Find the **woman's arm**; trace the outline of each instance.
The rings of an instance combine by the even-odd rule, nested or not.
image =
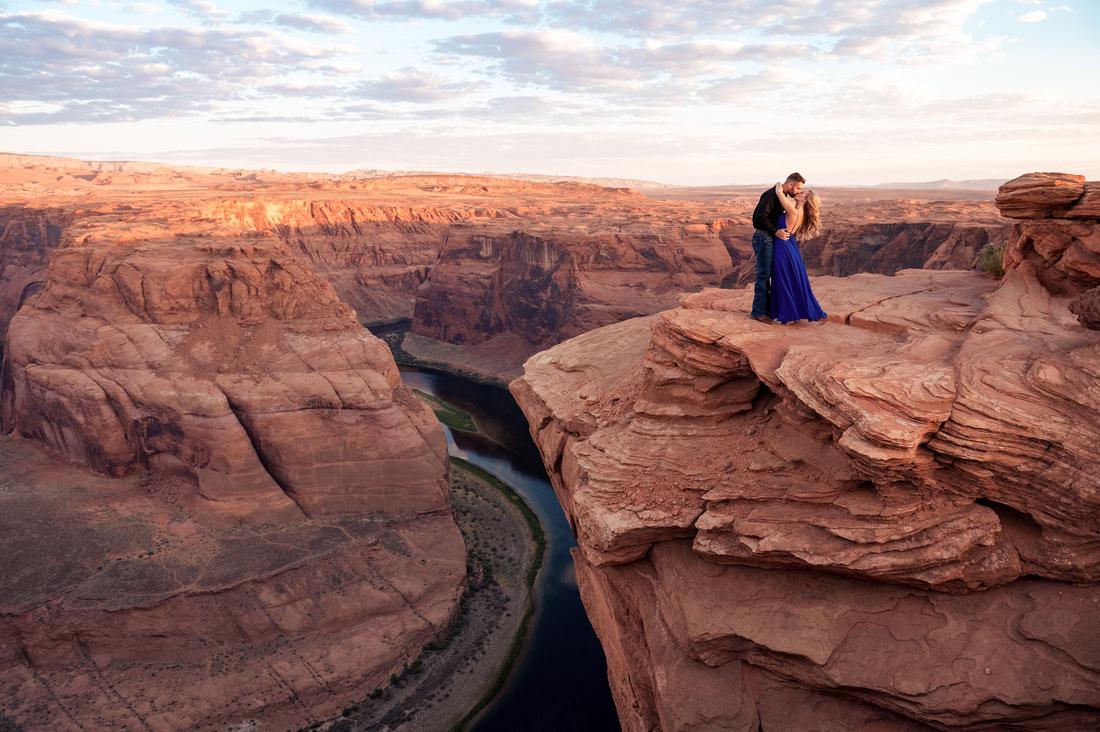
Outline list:
[[[779,201],[786,213],[786,231],[792,233],[796,231],[800,223],[801,215],[801,203],[796,199],[786,194],[782,189],[782,184],[777,183],[775,190]]]
[[[782,188],[782,184],[777,182],[775,189],[779,202],[789,216],[796,215],[796,202],[794,198],[786,195]],[[791,230],[789,226],[787,230]]]

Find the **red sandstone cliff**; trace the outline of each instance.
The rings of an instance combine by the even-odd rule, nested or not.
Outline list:
[[[453,227],[426,284],[418,290],[413,332],[458,344],[475,344],[502,333],[521,334],[532,346],[547,345],[591,329],[673,304],[679,293],[721,283],[731,267],[728,256],[713,227],[703,224],[660,226],[650,222],[633,228],[627,221],[599,221],[583,231],[531,225],[522,230],[489,234],[473,226]]]
[[[1003,282],[971,272],[905,270],[893,276],[815,277],[814,286],[831,319],[823,325],[765,326],[747,318],[751,292],[710,290],[684,297],[678,309],[597,329],[532,357],[512,385],[579,542],[574,555],[583,600],[607,654],[610,680],[624,729],[918,729],[938,727],[1083,730],[1100,724],[1100,630],[1094,621],[1100,600],[1100,335],[1082,326],[1069,308],[1100,283],[1100,216],[1094,209],[1095,185],[1077,177],[1035,174],[1005,184],[997,201],[1005,215],[1022,218],[1012,234]]]
[[[250,236],[186,205],[161,208],[114,202],[85,210],[64,230],[41,291],[28,298],[10,323],[2,368],[3,460],[6,473],[0,485],[0,551],[7,560],[0,595],[0,686],[6,718],[33,730],[78,727],[161,730],[223,727],[256,719],[281,728],[321,721],[387,682],[453,621],[465,584],[465,549],[447,498],[447,446],[435,415],[404,386],[387,346],[363,329],[352,311],[282,236]]]
[[[413,175],[379,178],[180,167],[140,163],[104,163],[31,156],[0,156],[0,193],[30,210],[46,196],[55,203],[54,220],[95,215],[105,197],[114,204],[141,208],[197,235],[276,239],[328,279],[365,324],[414,317],[413,332],[477,356],[492,370],[508,371],[536,350],[598,326],[673,306],[677,293],[707,286],[742,285],[752,280],[751,210],[760,191],[750,188],[653,192],[653,198],[623,189],[575,183],[538,183],[477,176]],[[824,189],[826,232],[802,248],[810,270],[818,274],[891,273],[907,267],[971,268],[985,243],[1004,243],[1008,227],[989,201],[937,192]],[[24,228],[8,228],[4,248],[43,251],[56,244]],[[3,291],[0,306],[14,313],[20,293]],[[5,288],[14,289],[14,269],[4,276]]]
[[[750,248],[752,196],[724,202],[673,202],[591,193],[587,207],[565,199],[559,207],[489,224],[462,222],[450,227],[438,258],[417,292],[412,334],[452,344],[457,348],[429,344],[415,337],[407,340],[407,348],[416,355],[461,363],[469,361],[488,372],[518,374],[518,364],[531,353],[593,328],[672,307],[679,293],[714,286],[745,285],[753,280],[754,259]],[[825,207],[827,227],[823,235],[801,247],[811,272],[847,275],[859,272],[893,273],[903,268],[974,268],[985,245],[1004,246],[1010,226],[987,201],[926,202],[905,200],[843,200]]]
[[[72,218],[70,214],[59,208],[42,208],[20,205],[0,206],[0,354],[11,318],[27,298],[41,289],[45,279],[47,256],[59,243],[64,229]]]

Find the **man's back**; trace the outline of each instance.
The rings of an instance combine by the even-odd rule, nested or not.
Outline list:
[[[755,229],[766,232],[773,237],[778,227],[778,218],[783,209],[774,188],[767,188],[761,195],[753,214],[753,225]]]

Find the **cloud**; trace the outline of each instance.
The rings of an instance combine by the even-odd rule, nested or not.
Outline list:
[[[485,86],[484,83],[475,83],[447,81],[432,73],[422,71],[411,67],[407,67],[377,79],[363,82],[356,87],[352,94],[359,97],[378,100],[400,102],[434,102],[448,100],[474,91]]]
[[[809,57],[817,53],[810,44],[768,43],[747,44],[713,41],[691,41],[663,44],[601,45],[586,36],[570,31],[543,29],[539,30],[510,30],[455,36],[437,40],[435,44],[438,53],[482,58],[500,74],[516,83],[535,85],[565,91],[593,92],[624,91],[638,92],[673,81],[685,82],[702,76],[728,74],[733,63],[747,61],[768,62],[782,58]]]
[[[168,4],[177,8],[191,15],[207,21],[215,22],[227,19],[230,14],[226,11],[222,10],[214,3],[207,0],[167,0]]]
[[[256,87],[256,91],[261,92],[267,95],[316,98],[321,97],[342,95],[345,88],[339,85],[291,81],[284,81]]]
[[[1018,16],[1017,21],[1025,23],[1037,23],[1043,21],[1048,17],[1047,13],[1041,10],[1034,10],[1022,14]]]
[[[428,19],[457,20],[474,17],[504,17],[516,22],[533,22],[538,18],[540,2],[535,0],[307,0],[308,6],[340,14],[371,20]]]
[[[727,103],[749,99],[755,97],[763,97],[790,87],[805,79],[805,76],[782,68],[768,68],[756,73],[721,79],[707,85],[700,90],[699,96],[702,101],[714,103]]]
[[[353,28],[348,22],[339,18],[321,14],[293,13],[286,13],[274,16],[274,23],[281,26],[294,28],[309,32],[335,34],[343,34],[353,32]]]
[[[311,63],[329,64],[339,49],[310,44],[264,29],[186,28],[137,28],[83,20],[53,12],[0,14],[0,86],[8,103],[40,102],[61,106],[52,112],[16,112],[8,115],[8,123],[35,124],[50,122],[98,122],[110,120],[130,120],[207,111],[215,101],[237,99],[263,82]]]
[[[811,37],[824,39],[837,55],[871,56],[886,61],[918,57],[926,60],[955,58],[965,53],[971,37],[964,26],[980,7],[994,0],[819,0],[783,5],[770,0],[619,0],[439,0],[308,0],[308,5],[334,13],[375,20],[417,19],[451,21],[475,19],[498,19],[506,23],[526,25],[527,29],[568,29],[573,32],[594,32],[631,38],[692,39],[730,35],[758,35],[781,42]]]

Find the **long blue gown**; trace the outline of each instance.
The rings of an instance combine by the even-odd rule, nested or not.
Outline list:
[[[772,279],[769,300],[769,316],[777,322],[786,323],[805,319],[813,321],[820,320],[827,317],[813,294],[804,263],[793,233],[788,240],[775,238],[772,268]],[[778,228],[786,228],[786,212],[779,216]]]

